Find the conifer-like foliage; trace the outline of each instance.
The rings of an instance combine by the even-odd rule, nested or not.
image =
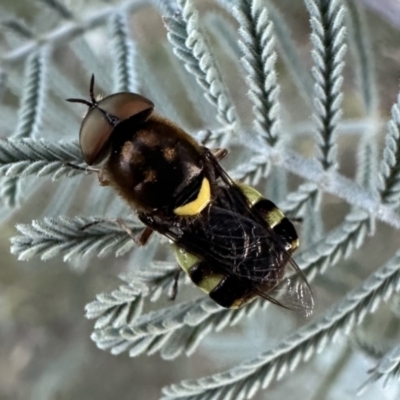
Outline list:
[[[0,5],[1,23],[0,88],[0,217],[5,226],[11,218],[16,225],[11,242],[11,253],[19,260],[59,260],[72,275],[76,265],[92,268],[121,256],[126,270],[116,288],[99,294],[86,307],[86,317],[94,321],[92,337],[98,348],[117,355],[160,357],[175,365],[180,363],[178,356],[202,349],[202,356],[220,363],[226,346],[231,354],[237,352],[230,367],[206,377],[194,378],[181,371],[180,378],[191,378],[165,387],[159,397],[165,400],[246,399],[267,389],[291,399],[290,382],[294,378],[307,398],[328,399],[340,372],[350,373],[349,360],[362,353],[374,358],[370,366],[357,364],[357,373],[345,390],[375,399],[371,383],[383,379],[392,390],[398,383],[400,364],[399,304],[400,276],[400,93],[389,111],[381,108],[378,96],[376,68],[365,11],[353,0],[307,0],[295,2],[298,15],[309,21],[307,43],[299,43],[278,0],[224,0],[205,2],[190,0],[122,0],[118,2],[94,2],[78,8],[58,0],[43,0],[29,6],[30,16],[21,16],[11,7]],[[306,319],[258,299],[237,310],[222,309],[181,276],[178,297],[173,304],[167,299],[175,278],[176,265],[168,242],[155,234],[146,248],[139,249],[116,220],[121,217],[135,235],[143,229],[135,214],[109,189],[98,186],[96,174],[68,167],[68,163],[84,166],[77,139],[83,106],[63,101],[68,97],[87,97],[91,73],[96,77],[96,94],[126,91],[141,93],[154,101],[157,111],[175,121],[200,141],[209,129],[208,147],[226,147],[231,153],[224,166],[232,176],[259,188],[289,216],[303,221],[299,227],[301,247],[294,257],[314,290],[315,314]],[[40,210],[31,223],[21,216],[33,201],[41,202]],[[320,358],[329,366],[318,373],[318,387],[307,385]],[[249,335],[265,340],[255,350],[245,351]],[[39,197],[42,187],[51,195]],[[215,343],[217,350],[207,351]]]

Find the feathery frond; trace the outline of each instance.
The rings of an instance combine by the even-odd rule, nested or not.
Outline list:
[[[34,35],[34,34],[24,21],[18,18],[9,18],[7,19],[3,19],[1,23],[1,27],[2,25],[7,30],[11,31],[21,39],[31,39]]]
[[[348,10],[350,47],[356,61],[358,86],[359,86],[365,114],[369,121],[368,127],[364,131],[360,142],[357,156],[358,166],[356,180],[364,187],[374,193],[377,188],[378,166],[378,156],[377,135],[379,128],[377,123],[378,107],[378,99],[376,87],[375,67],[368,30],[366,25],[365,16],[359,5],[353,2],[345,1]]]
[[[270,146],[274,146],[278,140],[279,130],[279,109],[278,98],[279,88],[275,69],[276,53],[274,49],[274,39],[273,24],[269,18],[267,10],[261,0],[255,0],[251,1],[240,1],[235,11],[235,15],[240,27],[239,31],[240,35],[239,45],[243,53],[242,61],[247,72],[247,80],[249,88],[249,95],[253,103],[254,120],[254,124],[258,134],[262,136]]]
[[[151,313],[145,315],[134,323],[116,329],[111,326],[96,330],[91,337],[101,349],[109,350],[113,355],[127,350],[132,358],[146,352],[150,355],[160,351],[162,357],[166,359],[173,359],[184,353],[189,356],[195,351],[203,339],[211,332],[221,332],[224,328],[237,324],[245,317],[250,317],[257,309],[266,307],[268,303],[262,300],[256,300],[245,307],[237,310],[230,310],[222,309],[207,298],[204,298],[174,306]],[[136,347],[140,343],[140,350]],[[156,342],[157,348],[153,347]]]
[[[18,260],[62,260],[79,267],[93,261],[92,257],[119,256],[129,252],[129,271],[118,288],[104,291],[85,307],[86,317],[94,322],[92,337],[97,347],[115,354],[126,353],[133,357],[147,353],[170,361],[181,355],[192,355],[208,335],[247,321],[245,327],[225,333],[226,345],[255,335],[270,345],[261,355],[251,340],[253,355],[248,360],[212,376],[182,382],[165,388],[164,399],[221,400],[248,398],[283,377],[317,353],[322,352],[342,334],[354,334],[357,325],[400,288],[400,252],[389,254],[400,226],[398,177],[400,155],[400,94],[393,108],[381,161],[378,150],[378,134],[383,125],[384,110],[379,109],[374,62],[378,59],[362,6],[347,0],[307,0],[290,4],[260,0],[216,0],[219,6],[188,0],[129,0],[93,7],[54,0],[40,0],[28,20],[0,6],[5,40],[0,41],[0,130],[4,133],[0,142],[0,193],[4,203],[17,203],[20,196],[48,178],[57,180],[53,196],[40,204],[40,212],[31,223],[17,224],[17,235],[11,239],[11,250]],[[282,209],[288,218],[301,217],[300,249],[292,256],[316,294],[341,297],[337,304],[300,328],[294,328],[295,312],[287,312],[277,324],[271,304],[260,297],[238,309],[225,309],[193,287],[194,298],[189,297],[191,288],[183,288],[174,304],[158,305],[190,279],[186,274],[180,274],[165,236],[155,234],[147,245],[140,248],[120,223],[123,219],[136,237],[144,228],[137,218],[125,219],[136,211],[112,190],[98,185],[96,173],[88,178],[83,174],[99,170],[84,165],[77,138],[83,109],[64,101],[66,97],[87,97],[89,76],[96,74],[96,94],[120,91],[138,92],[153,100],[158,110],[202,142],[209,128],[212,132],[206,147],[227,147],[231,153],[222,162],[231,177],[255,186]],[[363,351],[381,359],[362,389],[379,380],[399,377],[398,345],[385,355],[379,353],[398,324],[397,311],[383,309],[381,314],[370,315],[362,329],[367,333],[383,314],[390,322],[390,333],[375,332],[373,346],[356,336]],[[347,30],[354,61],[346,67],[346,78],[354,72],[358,85],[348,90],[342,86]],[[372,242],[381,250],[374,255],[377,259],[386,251],[389,262],[379,270],[369,263]],[[250,318],[256,311],[274,330],[254,331]],[[312,395],[316,397],[334,388],[324,384],[333,376],[318,368],[321,384]],[[303,52],[312,47],[313,74],[308,73],[309,56]],[[3,206],[0,210],[0,221],[12,214]],[[276,339],[285,329],[291,333],[282,340]],[[346,345],[345,362],[353,356]],[[311,23],[311,47],[308,35],[308,17]],[[346,294],[357,280],[359,288]],[[214,357],[204,350],[200,357]],[[241,356],[231,351],[230,360]],[[381,247],[383,234],[388,246]],[[344,368],[340,358],[336,370]],[[375,219],[390,225],[381,227]],[[347,119],[340,120],[343,108]],[[307,118],[314,116],[314,126]],[[305,104],[297,103],[301,95]]]
[[[85,170],[75,170],[60,162],[60,157],[64,157],[64,161],[79,165],[82,161],[82,157],[75,143],[62,143],[55,145],[43,140],[31,141],[27,139],[22,141],[14,140],[0,142],[0,173],[7,176],[12,176],[17,173],[24,175],[53,175],[53,179],[57,179],[59,175],[71,176],[75,174],[85,173]],[[274,152],[265,155],[266,160],[272,159],[275,165],[282,167],[304,178],[308,177],[311,182],[319,183],[324,190],[341,198],[353,206],[358,207],[372,213],[376,213],[376,218],[393,226],[400,229],[400,217],[393,209],[378,201],[374,195],[337,173],[324,173],[316,162],[307,159],[289,151],[282,150],[278,153]],[[236,179],[242,179],[255,185],[261,177],[266,176],[267,164],[263,161],[261,156],[257,155],[253,159],[253,163],[247,163],[239,166],[230,174]],[[66,155],[61,156],[61,151]]]
[[[18,117],[18,123],[13,137],[18,138],[25,138],[29,137],[33,138],[37,136],[41,127],[44,103],[46,74],[46,61],[48,49],[42,48],[41,50],[33,54],[27,59],[25,69],[25,82]],[[26,192],[27,186],[24,191],[18,178],[6,178],[1,184],[1,195],[5,202],[10,207],[16,207],[21,201],[23,194],[21,191]]]
[[[302,97],[311,105],[313,101],[312,97],[313,87],[313,83],[311,75],[308,71],[305,63],[301,58],[297,49],[296,48],[296,44],[292,37],[293,36],[285,19],[276,6],[269,0],[264,0],[263,3],[273,24],[276,43],[279,50],[279,55],[285,60],[285,65],[292,77],[295,84],[299,90]],[[217,0],[220,5],[226,9],[226,11],[235,15],[235,9],[244,2],[241,0]]]
[[[352,44],[351,49],[354,54],[357,61],[357,67],[358,71],[357,76],[365,111],[365,115],[369,116],[373,115],[377,112],[378,100],[376,85],[374,58],[372,53],[370,37],[364,13],[360,6],[354,2],[346,0],[345,2],[348,13],[349,22],[350,43]]]
[[[254,186],[258,184],[262,178],[268,177],[269,173],[269,167],[268,158],[262,155],[256,155],[248,162],[246,162],[238,166],[231,174],[233,178],[244,182],[247,184]]]
[[[222,80],[220,72],[215,60],[211,52],[200,26],[198,13],[192,5],[190,0],[181,0],[182,14],[174,18],[165,18],[164,21],[168,30],[168,39],[174,48],[174,52],[184,63],[188,71],[196,77],[198,83],[205,91],[205,96],[216,108],[218,118],[221,123],[233,127],[238,123],[238,118],[233,104]]]
[[[383,154],[383,159],[381,165],[379,190],[382,198],[384,198],[386,203],[390,204],[391,206],[396,207],[399,205],[400,195],[399,197],[400,191],[400,148],[399,144],[400,138],[400,96],[399,94],[397,102],[392,108],[392,118],[388,125],[385,146]]]
[[[374,369],[370,372],[371,374],[367,381],[361,386],[357,394],[360,395],[368,388],[368,386],[372,383],[382,379],[384,380],[384,387],[386,387],[390,380],[395,379],[399,380],[400,372],[400,345],[396,346],[384,355]]]
[[[342,72],[344,67],[343,59],[346,51],[346,46],[344,42],[346,31],[343,21],[345,10],[340,0],[306,0],[306,5],[310,13],[312,30],[311,39],[314,48],[312,54],[314,61],[313,74],[315,81],[315,113],[314,118],[317,128],[318,142],[320,153],[319,157],[324,169],[336,168],[336,136],[337,124],[341,114],[342,93],[341,88],[343,80]]]
[[[59,15],[63,18],[68,20],[73,19],[74,16],[72,12],[61,2],[57,0],[39,0],[45,5],[53,10]]]
[[[10,140],[0,142],[0,175],[8,177],[34,175],[38,177],[51,175],[53,179],[57,179],[62,176],[74,176],[82,171],[68,167],[66,163],[71,163],[78,166],[82,166],[83,161],[81,151],[77,142],[59,142],[58,144],[42,139],[37,140],[33,139],[8,139]]]
[[[313,82],[310,74],[304,62],[300,57],[297,49],[296,48],[296,44],[292,38],[292,34],[283,16],[271,1],[265,1],[266,7],[268,10],[269,15],[274,27],[274,32],[276,36],[277,47],[279,48],[280,54],[284,60],[286,68],[288,69],[303,98],[311,105],[312,104]]]
[[[166,293],[174,282],[176,274],[176,267],[170,263],[158,263],[149,268],[137,271],[132,279],[128,276],[121,278],[128,282],[110,293],[103,293],[96,296],[96,300],[86,305],[85,310],[87,319],[97,319],[94,327],[96,331],[93,336],[99,338],[104,337],[103,330],[107,331],[110,327],[115,330],[121,328],[133,327],[135,323],[142,313],[144,297],[149,297],[151,301],[156,301],[164,291]],[[99,347],[101,347],[102,340],[98,339]]]
[[[128,19],[126,12],[121,12],[113,15],[110,19],[110,30],[112,39],[111,43],[115,58],[114,69],[114,92],[138,92],[138,83],[137,78],[135,75],[135,67],[134,60],[136,53],[134,44],[129,34]]]
[[[309,280],[313,279],[317,273],[324,273],[327,267],[336,265],[340,259],[349,257],[351,253],[361,246],[370,230],[370,218],[368,214],[359,210],[355,210],[347,215],[343,223],[329,234],[325,235],[324,239],[317,243],[314,243],[313,246],[300,254],[300,256],[297,260]]]
[[[100,329],[106,326],[117,328],[126,325],[131,325],[141,314],[143,306],[143,295],[146,295],[146,286],[140,287],[139,284],[129,284],[125,285],[121,285],[118,289],[113,291],[109,294],[102,293],[97,295],[95,301],[85,306],[86,316],[88,319],[92,319],[96,318],[97,320],[94,326],[95,329]]]
[[[3,99],[4,94],[6,87],[7,75],[5,71],[3,71],[0,67],[0,101],[4,100]]]
[[[17,255],[19,260],[27,260],[35,256],[40,256],[41,260],[46,260],[58,255],[63,254],[63,260],[66,261],[77,256],[82,257],[96,255],[99,257],[103,257],[113,253],[117,256],[121,256],[134,247],[134,242],[118,224],[116,220],[108,220],[94,217],[86,218],[61,217],[55,218],[46,218],[41,221],[33,221],[32,224],[18,224],[17,228],[21,235],[12,238],[12,243],[11,252]],[[143,230],[143,224],[135,222],[127,224],[135,235]]]
[[[289,194],[282,207],[283,210],[290,215],[295,216],[299,216],[304,215],[305,211],[310,204],[316,209],[318,208],[318,205],[321,199],[321,195],[316,185],[312,183],[306,183],[299,186],[297,190]]]
[[[151,0],[151,2],[159,11],[162,16],[172,16],[176,15],[179,11],[180,10],[177,4],[177,0]]]

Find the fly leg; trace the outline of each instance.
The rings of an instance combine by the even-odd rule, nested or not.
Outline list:
[[[138,246],[142,246],[146,245],[151,236],[154,231],[150,227],[146,226],[140,234],[139,236],[135,236],[132,231],[127,225],[124,220],[120,219],[122,218],[117,218],[116,222],[131,238]]]
[[[150,227],[146,226],[138,237],[134,235],[131,229],[127,225],[121,218],[117,218],[116,222],[132,239],[138,246],[144,246],[148,241],[154,231]],[[67,162],[64,165],[70,168],[87,172],[93,173],[97,173],[100,185],[105,186],[109,186],[109,181],[106,176],[103,169],[95,168],[88,166],[84,167]],[[95,221],[82,227],[81,230],[84,230],[103,221]]]
[[[85,167],[68,162],[64,163],[64,166],[72,169],[79,170],[86,172],[90,172],[99,173],[100,169],[87,166]]]
[[[220,161],[226,156],[228,152],[227,149],[221,148],[212,148],[214,149],[210,149],[210,150],[217,160]],[[206,131],[206,135],[202,141],[201,142],[202,145],[205,145],[211,137],[212,133],[208,128]]]
[[[207,147],[207,150],[211,152],[217,160],[217,161],[221,161],[228,153],[227,149],[221,148],[216,148],[208,149]],[[205,146],[209,140],[212,134],[212,133],[208,128],[206,131],[206,134],[204,138],[201,142],[202,145]]]
[[[178,283],[182,269],[181,271],[181,268],[178,268],[175,272],[172,284],[169,291],[169,299],[171,300],[175,300],[178,292]]]
[[[216,159],[219,161],[220,161],[228,154],[228,150],[224,148],[214,148],[216,149],[211,149],[211,151]]]
[[[206,145],[210,138],[212,134],[211,130],[207,129],[206,128],[206,133],[205,137],[201,141],[201,143],[203,146]]]
[[[142,231],[139,236],[135,236],[131,229],[129,228],[125,222],[125,221],[120,218],[116,218],[118,219],[112,221],[114,222],[120,226],[131,238],[138,246],[142,246],[146,245],[149,239],[154,231],[150,228],[146,226]],[[89,223],[79,228],[83,231],[91,227],[106,221],[108,220],[98,220]]]
[[[105,174],[103,169],[95,168],[88,166],[85,167],[68,162],[67,162],[63,165],[72,169],[78,170],[91,173],[97,173],[99,182],[101,186],[109,186],[110,183]]]

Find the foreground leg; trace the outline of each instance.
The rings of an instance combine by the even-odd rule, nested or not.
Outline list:
[[[181,272],[182,271],[181,268],[178,268],[175,273],[173,282],[170,289],[169,294],[169,295],[170,300],[175,300],[177,295],[178,289],[178,283]]]
[[[80,166],[69,162],[68,162],[63,165],[69,168],[86,172],[95,173],[97,173],[99,182],[101,186],[108,186],[111,184],[110,183],[103,169],[96,168],[87,166],[85,167]]]
[[[125,221],[120,218],[117,218],[116,222],[132,239],[138,246],[144,246],[148,241],[154,231],[150,228],[147,226],[145,227],[139,236],[135,236],[130,228],[126,225]]]
[[[69,168],[83,171],[88,172],[100,173],[100,169],[87,166],[85,167],[68,162],[67,162],[63,165]]]
[[[211,151],[217,160],[220,161],[228,154],[228,150],[223,148],[214,148],[216,149],[211,149]]]

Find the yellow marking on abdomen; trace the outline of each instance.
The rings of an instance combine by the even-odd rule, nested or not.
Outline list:
[[[298,248],[300,243],[298,238],[294,240],[293,240],[291,244],[292,248],[291,247],[291,252],[293,252]]]
[[[229,308],[232,309],[236,309],[240,308],[249,302],[253,300],[257,297],[257,294],[255,293],[252,294],[247,296],[248,297],[240,298],[236,299]]]
[[[191,269],[201,260],[196,256],[187,252],[183,249],[176,246],[174,246],[175,254],[179,265],[190,278],[191,276]],[[202,291],[208,294],[218,285],[225,276],[221,274],[216,273],[212,273],[203,277],[199,282],[195,283]]]
[[[225,276],[220,274],[211,274],[203,279],[198,283],[197,284],[198,287],[206,293],[209,294],[214,288],[218,286],[221,281]]]
[[[271,210],[265,215],[265,219],[268,223],[271,228],[273,228],[280,223],[285,216],[284,215],[280,209],[276,207],[272,210]]]
[[[180,216],[193,216],[198,214],[210,203],[211,199],[210,183],[207,178],[204,178],[198,195],[196,199],[182,206],[178,207],[174,209],[174,213]]]

